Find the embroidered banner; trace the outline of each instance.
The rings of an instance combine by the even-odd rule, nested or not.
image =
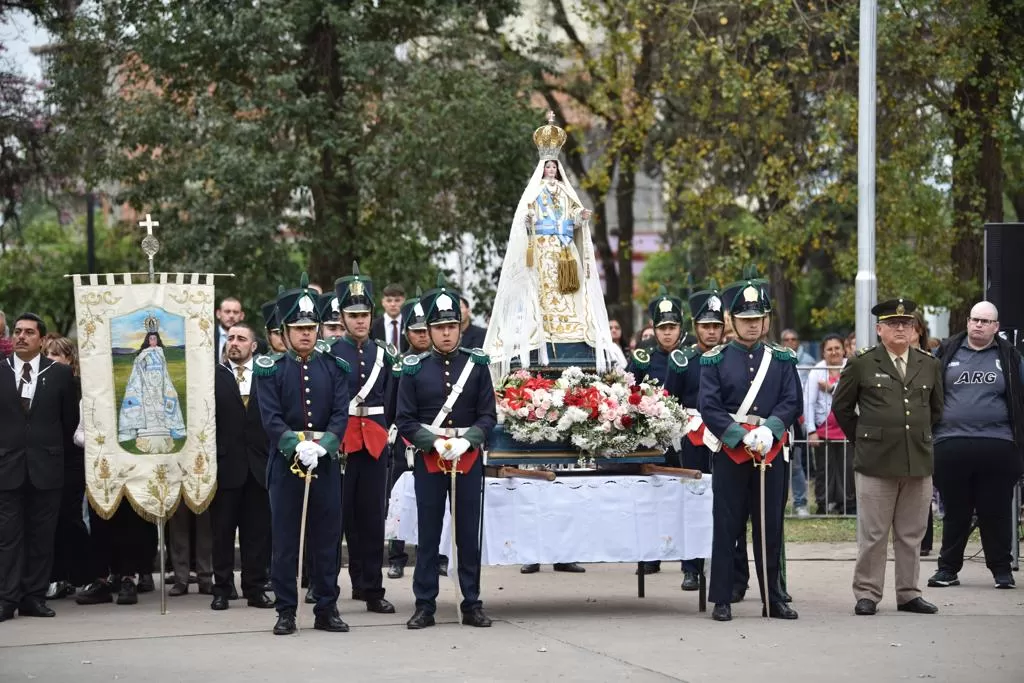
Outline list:
[[[211,275],[159,274],[154,284],[132,284],[130,275],[73,276],[82,382],[82,417],[85,433],[86,484],[89,502],[102,517],[111,518],[125,495],[138,513],[150,520],[171,516],[182,497],[189,508],[198,513],[206,509],[216,489],[216,466],[213,329],[214,289]]]

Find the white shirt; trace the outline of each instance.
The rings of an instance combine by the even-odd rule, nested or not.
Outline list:
[[[401,315],[393,318],[385,313],[384,316],[385,336],[388,344],[391,344],[396,349],[400,348],[400,342],[402,331],[402,324]],[[397,332],[392,325],[397,322]]]
[[[805,427],[808,433],[813,432],[826,421],[832,405],[832,391],[836,385],[828,385],[828,370],[825,360],[820,360],[809,372],[804,394],[804,413]],[[823,381],[830,388],[822,389],[820,385]],[[846,359],[841,361],[841,366],[845,367]]]
[[[40,360],[41,356],[37,354],[28,364],[31,368],[31,382],[27,383],[23,388],[20,397],[33,400],[38,380]],[[15,380],[15,387],[17,388],[21,382],[21,376],[23,371],[23,367],[26,363],[16,355],[12,355]]]
[[[240,395],[244,397],[249,396],[251,388],[252,378],[252,370],[253,360],[251,357],[242,367],[244,368],[243,373],[244,379],[238,384]],[[229,367],[237,382],[237,371],[236,369],[239,365],[229,361]]]

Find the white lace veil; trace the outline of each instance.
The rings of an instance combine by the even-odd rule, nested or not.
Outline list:
[[[518,356],[523,367],[529,367],[529,353],[536,348],[540,365],[548,365],[547,349],[544,343],[539,296],[540,289],[537,268],[527,268],[526,261],[528,239],[526,221],[529,207],[541,191],[545,161],[541,159],[536,167],[519,202],[514,217],[483,349],[490,356],[492,376],[496,384],[509,373],[513,357]],[[584,285],[589,315],[594,324],[596,363],[602,373],[614,359],[608,317],[596,262],[589,221],[580,221],[575,227],[574,239],[581,258],[580,282]],[[556,160],[565,191],[577,204],[581,204],[560,162]]]

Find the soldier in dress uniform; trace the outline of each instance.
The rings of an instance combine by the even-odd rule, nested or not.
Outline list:
[[[631,353],[626,370],[633,374],[636,382],[654,380],[671,395],[682,403],[681,398],[684,376],[692,359],[699,354],[693,349],[681,346],[684,317],[683,304],[681,300],[666,293],[665,288],[661,286],[659,294],[649,303],[648,314],[654,327],[656,343],[652,349],[638,348]],[[660,572],[660,561],[641,562],[637,571],[650,574]],[[680,452],[671,447],[666,455],[666,465],[680,467]]]
[[[349,553],[348,570],[352,587],[352,599],[366,601],[367,611],[385,614],[395,613],[394,606],[386,599],[382,573],[387,482],[387,457],[383,457],[393,416],[385,414],[386,389],[394,362],[395,351],[382,342],[370,338],[374,302],[372,278],[359,273],[358,264],[353,264],[353,274],[339,279],[335,282],[335,293],[346,333],[332,344],[331,350],[334,355],[345,360],[352,370],[348,377],[351,402],[348,408],[349,420],[342,444],[346,465],[342,488],[342,520]]]
[[[345,329],[338,297],[335,292],[329,292],[319,295],[317,304],[318,312],[321,320],[320,337],[330,343],[344,335]]]
[[[433,626],[439,585],[437,569],[439,545],[447,496],[452,495],[455,503],[452,522],[458,561],[457,582],[461,589],[462,624],[487,628],[492,622],[484,613],[479,599],[481,500],[483,469],[481,451],[496,420],[495,395],[488,368],[489,358],[479,349],[459,348],[461,316],[459,293],[439,283],[438,287],[425,294],[422,300],[433,348],[430,353],[410,354],[404,359],[398,393],[396,422],[400,434],[417,448],[414,470],[418,518],[418,547],[413,586],[417,609],[406,625],[412,630]]]
[[[711,616],[718,621],[730,621],[735,546],[749,515],[752,519],[758,580],[770,617],[796,620],[798,614],[785,603],[780,588],[779,573],[785,469],[781,462],[765,471],[764,534],[766,539],[767,587],[762,581],[760,471],[755,462],[763,460],[770,464],[781,450],[785,432],[801,412],[802,400],[798,377],[794,370],[796,355],[788,348],[761,343],[771,304],[763,281],[748,279],[730,285],[723,293],[722,298],[731,315],[736,338],[703,354],[698,405],[705,427],[704,442],[709,445],[709,436],[719,440],[722,449],[713,456],[714,534],[709,598],[715,605]]]
[[[265,323],[267,335],[267,341],[270,353],[283,353],[287,350],[281,332],[281,326],[278,318],[276,298],[261,305],[261,310]]]
[[[278,294],[277,309],[288,351],[257,358],[255,372],[260,378],[260,410],[271,448],[267,476],[271,505],[272,531],[271,581],[279,617],[273,631],[279,636],[294,633],[297,604],[296,577],[305,476],[313,476],[309,491],[306,540],[314,561],[308,571],[317,601],[314,608],[316,629],[335,632],[349,631],[337,612],[338,589],[337,584],[341,535],[341,500],[339,448],[349,420],[348,363],[317,348],[318,318],[315,292],[309,288],[304,274],[299,287]]]

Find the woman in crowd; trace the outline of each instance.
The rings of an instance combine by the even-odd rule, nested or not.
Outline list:
[[[920,310],[915,310],[914,315],[914,323],[909,333],[911,347],[916,347],[928,352],[929,329],[926,322]],[[930,505],[928,515],[926,531],[922,543],[920,552],[921,556],[928,556],[933,549],[934,535],[934,525],[933,510]],[[933,488],[933,506],[935,505],[938,495],[937,489]]]
[[[855,514],[856,504],[853,467],[853,453],[845,448],[845,436],[831,411],[833,393],[846,360],[844,353],[844,338],[833,333],[825,336],[821,343],[821,359],[809,373],[804,394],[804,416],[808,443],[814,454],[815,471],[814,476],[814,489],[818,514],[840,513],[845,514]]]

